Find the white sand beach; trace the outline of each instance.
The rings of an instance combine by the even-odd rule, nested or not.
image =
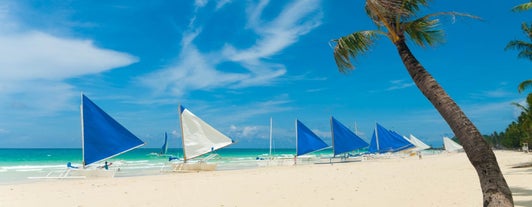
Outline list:
[[[464,153],[423,156],[423,160],[416,157],[366,160],[361,162],[330,164],[268,167],[241,170],[189,173],[176,173],[153,176],[146,176],[73,180],[54,180],[22,184],[0,185],[0,206],[447,206],[482,206],[482,197],[477,175]],[[532,168],[510,168],[516,165],[532,161],[532,153],[496,151],[496,155],[506,179],[512,190],[516,206],[532,206]]]

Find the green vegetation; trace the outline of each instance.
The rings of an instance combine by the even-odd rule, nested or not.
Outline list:
[[[500,149],[515,149],[521,147],[523,143],[532,143],[532,93],[527,95],[526,106],[521,105],[515,102],[514,105],[522,109],[522,111],[517,120],[509,124],[509,125],[504,132],[494,132],[489,135],[484,135],[485,138],[492,147]]]

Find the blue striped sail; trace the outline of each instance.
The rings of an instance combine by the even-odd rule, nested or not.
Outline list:
[[[84,166],[110,158],[121,154],[144,145],[144,142],[134,135],[110,116],[106,113],[82,93],[81,115],[82,121],[82,134],[83,164]]]
[[[328,145],[320,138],[302,123],[298,120],[296,120],[296,143],[297,141],[296,152],[297,156],[303,155],[312,152],[320,150],[328,147]]]
[[[374,132],[372,138],[369,148],[369,153],[378,153],[395,152],[403,150],[414,147],[416,146],[414,145],[402,137],[402,136],[395,132],[387,129],[376,123],[376,127]]]
[[[331,128],[333,149],[333,153],[336,157],[336,155],[367,147],[369,146],[369,144],[338,121],[333,117],[331,117]]]

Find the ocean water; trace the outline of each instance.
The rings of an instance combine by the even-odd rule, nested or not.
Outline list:
[[[27,177],[36,177],[45,176],[49,173],[56,173],[66,170],[66,163],[70,162],[75,166],[80,166],[82,162],[82,153],[81,149],[67,149],[63,148],[59,149],[0,149],[0,184],[6,184],[28,182],[35,182]],[[150,175],[156,175],[169,166],[168,156],[160,156],[154,155],[161,149],[157,148],[139,148],[107,160],[120,167],[120,171],[116,173],[116,177],[120,177]],[[260,167],[255,160],[268,157],[269,149],[248,149],[224,148],[216,151],[219,156],[208,162],[218,163],[218,170],[229,170]],[[276,149],[272,151],[273,156],[278,157],[292,158],[295,153],[295,149]],[[332,156],[332,150],[328,149],[314,153],[310,156],[327,157]],[[182,158],[182,149],[175,149],[168,149],[168,154],[172,156]]]

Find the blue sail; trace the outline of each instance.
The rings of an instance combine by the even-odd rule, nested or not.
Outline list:
[[[111,117],[84,95],[82,93],[82,132],[83,162],[84,166],[110,158],[144,145],[143,141],[142,141],[130,132]]]
[[[296,140],[297,142],[296,152],[297,156],[302,155],[322,149],[328,147],[328,145],[308,128],[298,120],[296,120],[297,126],[296,124],[297,136]]]
[[[333,151],[334,155],[336,155],[348,152],[369,146],[369,144],[338,121],[333,117],[331,117],[331,128],[333,144]]]
[[[376,128],[373,134],[369,149],[369,153],[376,153],[395,152],[403,150],[410,148],[415,147],[414,145],[402,137],[402,136],[395,132],[387,129],[383,127],[377,123]]]
[[[162,155],[166,154],[168,149],[167,142],[168,141],[167,138],[167,134],[165,131],[165,140],[163,145],[162,145],[160,154]]]

